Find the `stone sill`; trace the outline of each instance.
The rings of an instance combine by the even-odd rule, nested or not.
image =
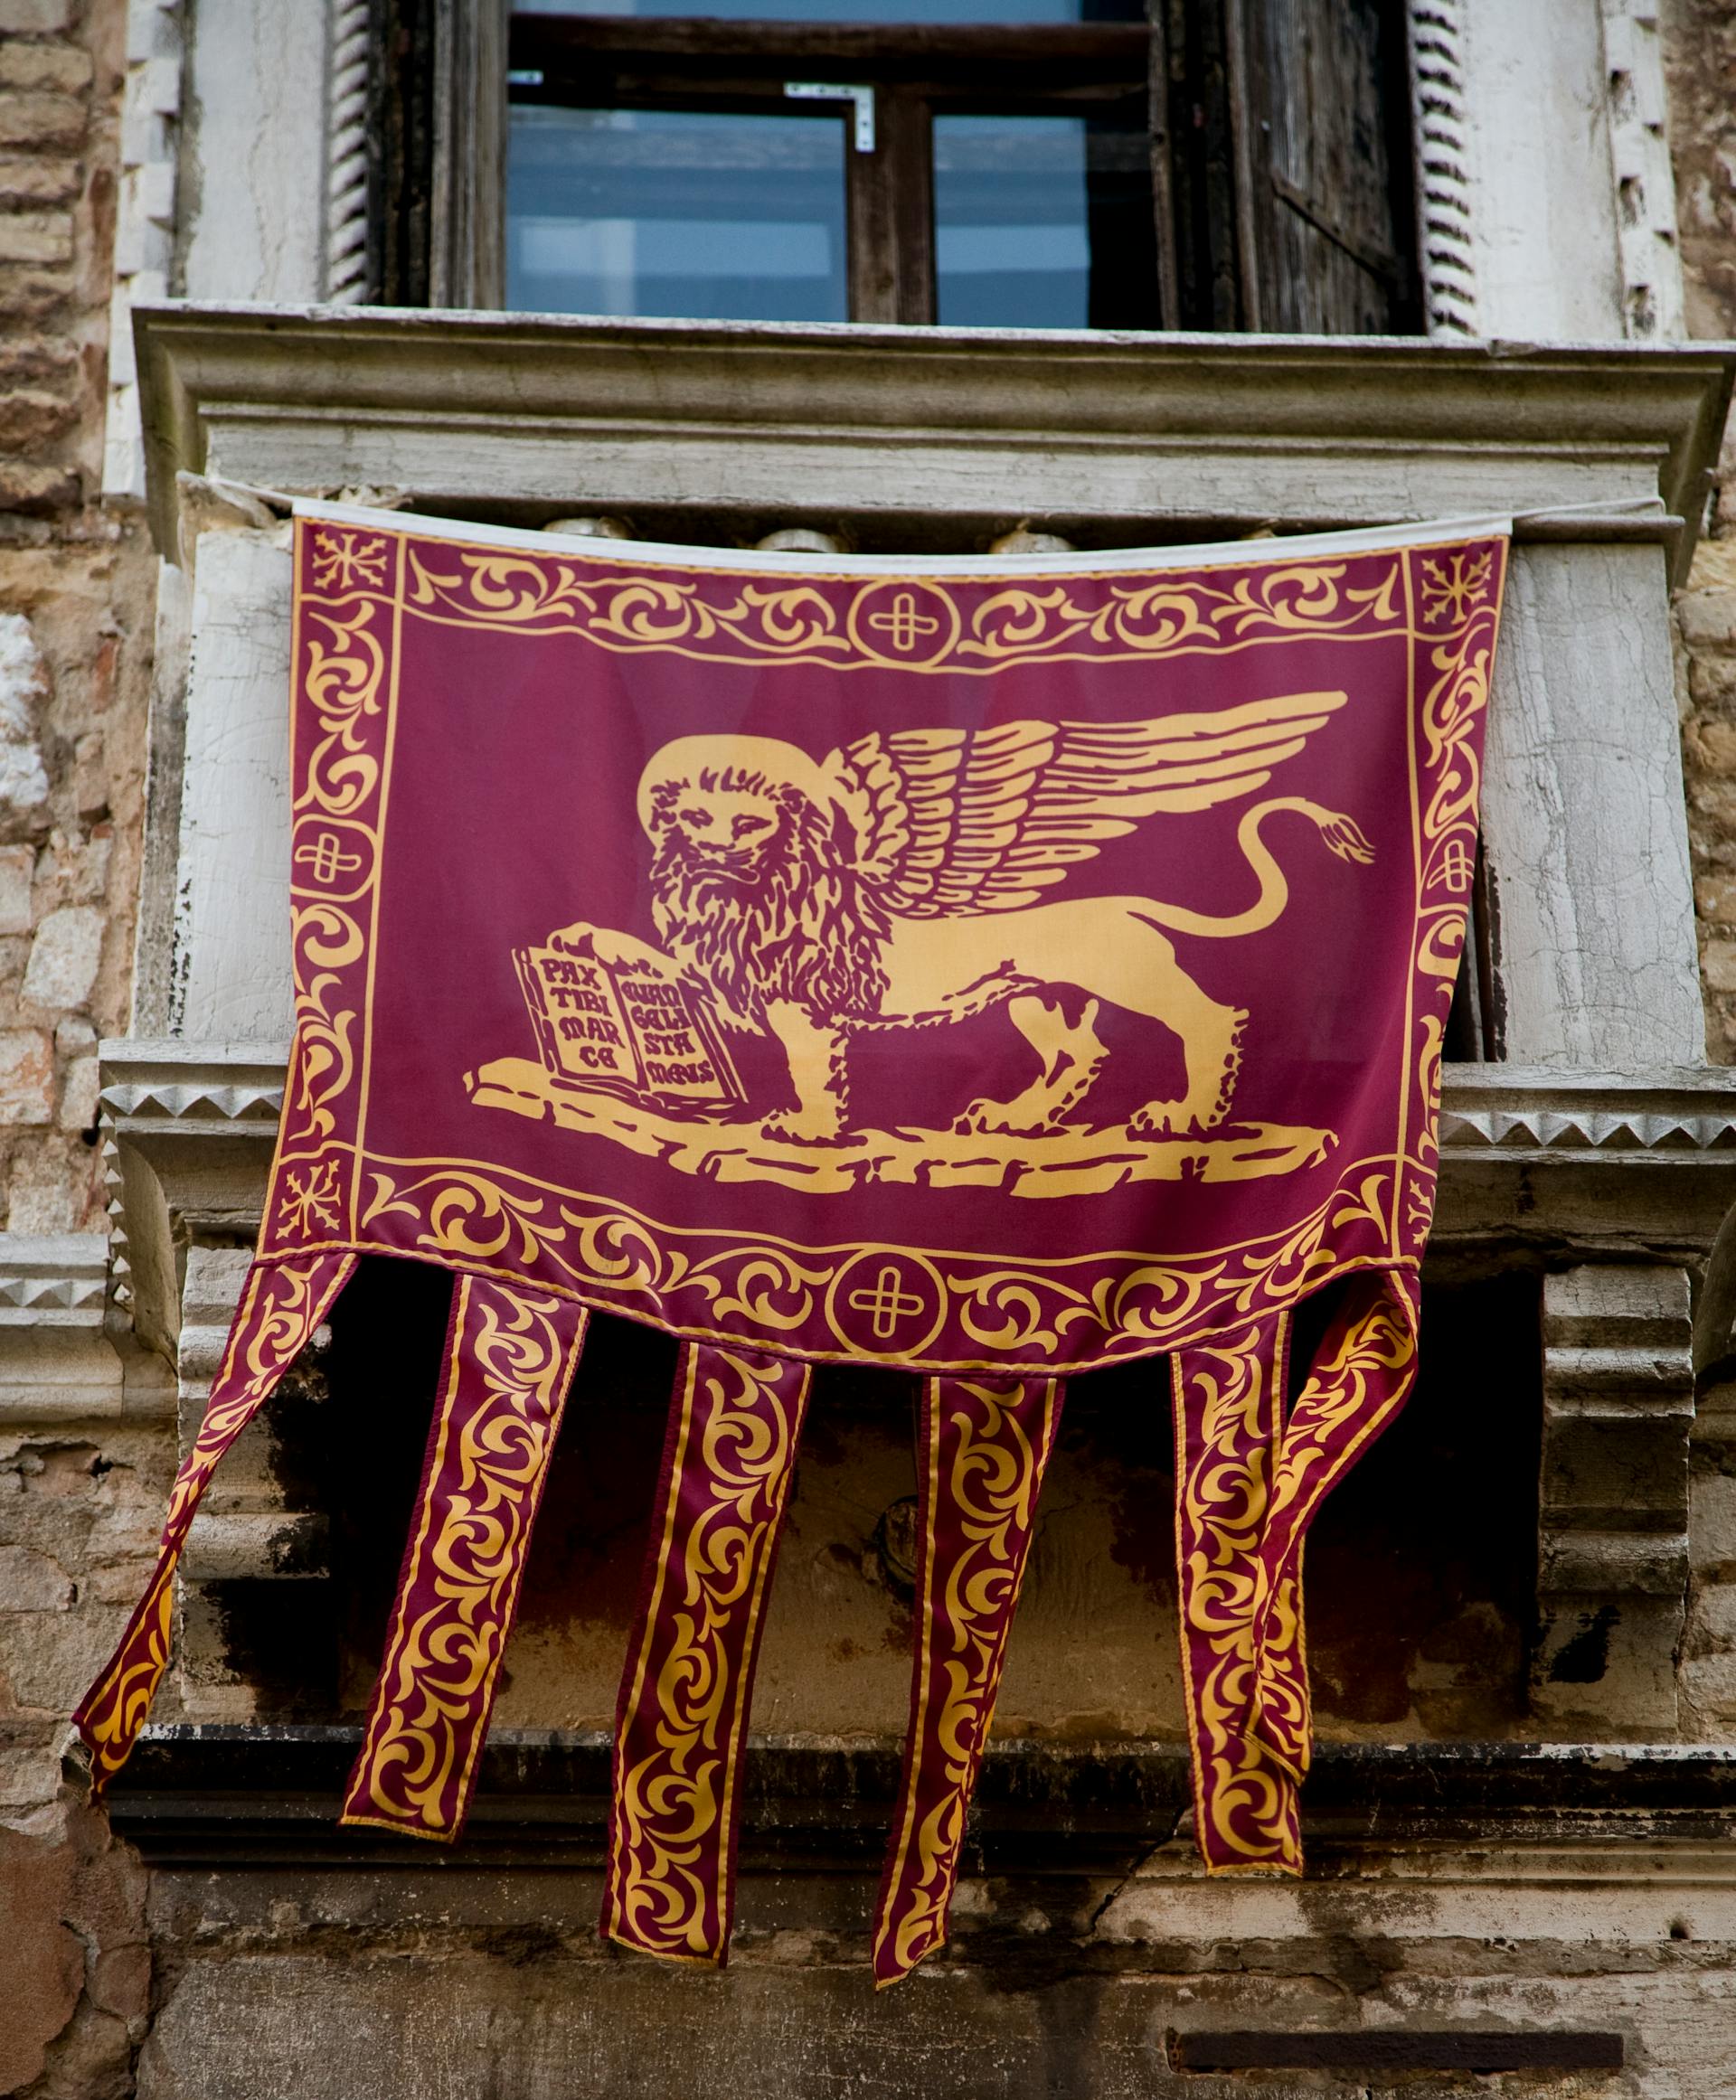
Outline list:
[[[337,1806],[362,1734],[359,1728],[175,1725],[147,1728],[109,1801],[114,1829],[156,1866],[185,1868],[280,1864],[479,1868],[521,1865],[590,1869],[601,1865],[611,1746],[604,1734],[495,1730],[483,1756],[480,1789],[464,1842],[451,1849],[336,1827]],[[1386,1851],[1426,1847],[1726,1843],[1736,1839],[1736,1747],[1467,1742],[1404,1745],[1321,1744],[1303,1797],[1313,1878],[1365,1871]],[[1181,1744],[1119,1741],[1057,1747],[1014,1739],[986,1750],[973,1814],[967,1874],[1123,1874],[1191,1832],[1187,1754]],[[747,1766],[741,1863],[745,1870],[874,1872],[897,1794],[900,1752],[888,1743],[850,1747],[756,1737]]]

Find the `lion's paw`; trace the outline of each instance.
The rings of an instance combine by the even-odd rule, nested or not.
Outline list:
[[[831,1146],[852,1141],[835,1118],[821,1118],[806,1116],[798,1111],[778,1111],[767,1117],[760,1125],[762,1136],[782,1143],[816,1146]]]
[[[1129,1116],[1127,1126],[1128,1135],[1134,1139],[1149,1141],[1199,1136],[1208,1125],[1205,1121],[1188,1113],[1182,1103],[1165,1104],[1148,1104]]]
[[[1016,1114],[1013,1104],[993,1099],[980,1099],[971,1104],[950,1125],[955,1135],[998,1135],[1033,1138],[1053,1135],[1071,1127],[1060,1116],[1024,1116]]]

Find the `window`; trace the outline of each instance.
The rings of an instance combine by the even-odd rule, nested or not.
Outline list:
[[[1017,9],[1000,0],[944,5],[793,7],[760,0],[750,21],[744,5],[698,20],[659,7],[629,15],[571,9],[514,15],[512,27],[507,197],[507,297],[511,305],[613,314],[1058,326],[1157,325],[1157,283],[1147,114],[1148,35],[1133,0],[1080,10],[1051,1]]]
[[[505,303],[519,309],[626,315],[1043,327],[1401,331],[1414,325],[1404,26],[1394,0],[1155,0],[1150,18],[1138,0],[711,0],[703,17],[679,0],[547,0],[511,16],[505,213]]]

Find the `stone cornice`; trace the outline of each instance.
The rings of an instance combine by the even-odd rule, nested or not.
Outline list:
[[[1633,1076],[1572,1072],[1550,1073],[1497,1065],[1450,1067],[1444,1087],[1439,1135],[1444,1162],[1458,1158],[1535,1163],[1665,1164],[1696,1154],[1736,1154],[1736,1069],[1693,1068]]]
[[[105,1235],[98,1233],[34,1237],[0,1233],[0,1327],[17,1325],[36,1328],[51,1326],[101,1331],[108,1278],[108,1246]]]
[[[1694,528],[1728,403],[1736,350],[1728,345],[1536,345],[1398,339],[1129,334],[599,320],[505,315],[166,304],[136,313],[154,519],[164,549],[175,549],[177,472],[294,490],[392,485],[424,504],[530,515],[599,504],[660,520],[804,513],[876,521],[890,544],[934,544],[987,522],[1035,514],[1099,538],[1389,522],[1449,512],[1656,500]]]
[[[1494,1249],[1542,1261],[1602,1251],[1628,1259],[1646,1247],[1694,1259],[1707,1249],[1736,1201],[1736,1069],[1685,1068],[1626,1077],[1498,1065],[1448,1067],[1443,1088],[1441,1182],[1431,1259],[1481,1264]],[[140,1333],[160,1344],[179,1330],[173,1249],[185,1231],[241,1245],[256,1232],[281,1103],[285,1054],[282,1045],[201,1045],[170,1039],[102,1044],[103,1104],[119,1159],[122,1218]]]

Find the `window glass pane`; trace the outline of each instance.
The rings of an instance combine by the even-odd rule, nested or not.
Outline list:
[[[884,24],[985,24],[1026,25],[1145,20],[1144,0],[514,0],[514,13],[659,19],[703,16],[710,19]]]
[[[517,106],[511,110],[507,184],[507,304],[520,310],[720,319],[846,320],[844,184],[845,128],[841,113],[817,118]]]
[[[1156,325],[1156,246],[1148,151],[1144,130],[1130,120],[1077,118],[937,116],[933,127],[938,320],[943,325],[1038,327],[1150,327]]]

